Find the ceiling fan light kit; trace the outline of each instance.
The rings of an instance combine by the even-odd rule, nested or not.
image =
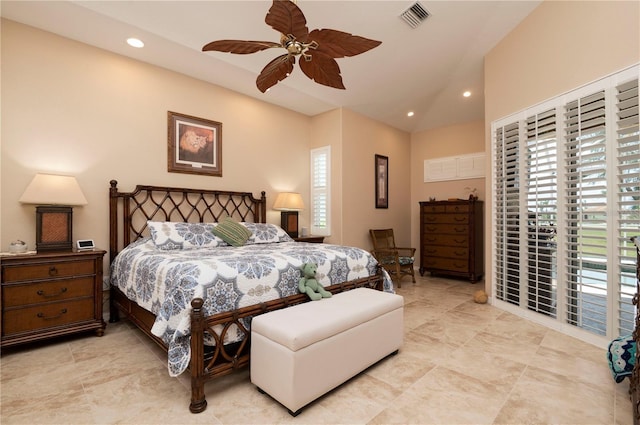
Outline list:
[[[296,62],[296,57],[300,57],[299,66],[307,77],[319,84],[339,89],[345,89],[338,64],[335,59],[360,54],[379,46],[382,42],[331,29],[314,30],[309,32],[304,15],[295,3],[289,0],[274,0],[266,16],[265,22],[281,34],[280,43],[265,41],[224,40],[214,41],[205,45],[202,51],[217,51],[238,54],[249,54],[272,48],[284,48],[286,53],[275,58],[265,66],[257,78],[256,83],[259,90],[264,93],[270,88],[290,75]]]

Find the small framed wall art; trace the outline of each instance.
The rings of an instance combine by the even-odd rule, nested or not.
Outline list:
[[[222,177],[222,154],[221,150],[222,138],[222,123],[169,111],[168,116],[168,172],[197,174]]]
[[[375,208],[388,208],[388,157],[376,154],[375,155]]]

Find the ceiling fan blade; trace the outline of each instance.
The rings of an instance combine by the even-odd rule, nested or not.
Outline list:
[[[299,61],[300,67],[304,73],[308,77],[319,84],[339,89],[345,89],[341,76],[340,69],[337,62],[333,58],[317,51],[309,51],[312,60],[307,60],[303,58]]]
[[[293,35],[299,41],[306,42],[309,34],[309,31],[306,25],[306,20],[302,12],[295,3],[289,0],[273,0],[273,3],[265,18],[265,22],[277,31],[286,36]]]
[[[259,90],[264,93],[268,89],[286,78],[293,71],[293,67],[295,63],[295,56],[289,54],[285,54],[275,58],[265,66],[256,80],[256,84]]]
[[[214,41],[207,44],[201,49],[204,51],[218,51],[239,54],[248,54],[276,47],[283,47],[280,43],[265,41],[254,41],[232,40],[217,40],[219,41]]]
[[[323,29],[319,30],[315,29],[309,35],[309,40],[317,42],[318,46],[315,52],[320,52],[332,58],[339,58],[347,56],[354,56],[363,53],[380,45],[380,41],[373,40],[332,29]]]

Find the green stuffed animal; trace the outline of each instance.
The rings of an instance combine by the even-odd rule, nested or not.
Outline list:
[[[324,298],[328,298],[332,296],[332,294],[324,289],[322,285],[315,278],[316,275],[317,265],[313,263],[306,263],[301,266],[303,277],[299,281],[299,291],[308,295],[311,300],[316,301]]]

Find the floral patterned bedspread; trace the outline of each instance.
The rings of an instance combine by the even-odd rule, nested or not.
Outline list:
[[[157,316],[151,332],[164,340],[169,349],[168,366],[170,376],[179,376],[188,366],[191,354],[189,345],[191,300],[197,297],[204,298],[204,312],[207,316],[298,293],[298,283],[301,276],[300,266],[307,262],[315,262],[318,266],[316,279],[325,287],[334,284],[374,275],[376,271],[377,261],[370,253],[359,248],[327,244],[318,244],[299,242],[288,242],[253,244],[237,247],[224,246],[172,251],[158,249],[151,239],[141,239],[122,250],[111,265],[111,283],[139,305]],[[225,343],[235,342],[242,338],[241,331],[229,331]],[[392,283],[385,271],[384,276],[384,290],[393,293]]]

